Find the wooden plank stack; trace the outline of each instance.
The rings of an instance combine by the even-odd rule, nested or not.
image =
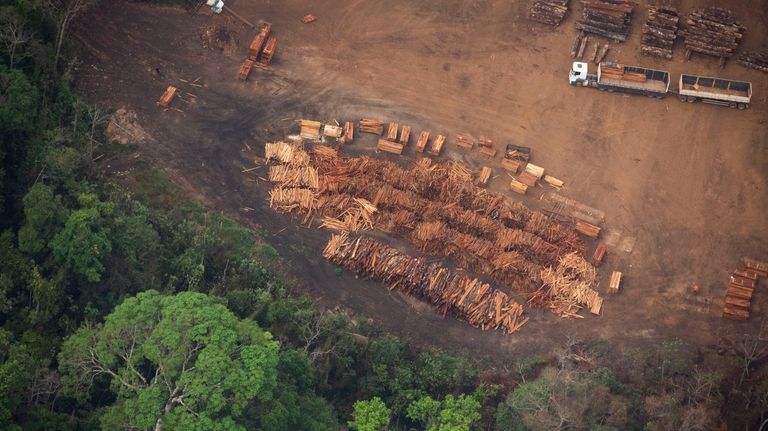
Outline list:
[[[456,144],[461,148],[469,150],[473,148],[475,144],[475,140],[470,134],[459,133],[456,137]]]
[[[354,126],[352,122],[348,121],[346,121],[343,130],[343,141],[345,144],[349,144],[353,142],[354,136]]]
[[[677,36],[679,17],[678,11],[674,7],[654,6],[648,7],[648,18],[646,23],[643,27],[643,32],[641,42],[641,53],[645,55],[654,56],[668,59],[672,59],[673,46]]]
[[[686,20],[687,28],[678,34],[685,38],[686,54],[688,60],[693,52],[719,57],[721,66],[724,66],[726,60],[732,56],[739,45],[746,29],[733,15],[729,10],[716,7],[695,10],[689,14]]]
[[[438,135],[433,142],[428,152],[430,155],[437,156],[439,155],[445,142],[446,137],[443,135]]]
[[[300,136],[302,139],[313,140],[320,140],[320,130],[322,123],[318,121],[308,120],[300,120]]]
[[[177,88],[173,86],[168,86],[164,93],[161,96],[158,102],[158,105],[163,108],[168,108],[171,102],[175,96],[177,91]]]
[[[260,66],[265,67],[269,65],[275,53],[277,45],[277,40],[275,36],[270,36],[267,41],[258,58],[258,62]]]
[[[626,40],[630,32],[632,12],[635,4],[635,0],[582,0],[583,10],[582,20],[577,21],[576,28],[585,32],[591,33],[621,42]]]
[[[384,139],[378,139],[377,150],[394,154],[401,155],[404,148],[402,144]]]
[[[416,151],[420,153],[424,152],[430,136],[430,132],[426,131],[422,131],[419,136],[416,146]]]
[[[768,51],[759,52],[753,51],[745,50],[738,60],[738,63],[748,68],[759,70],[764,72],[768,72]]]
[[[734,320],[747,320],[749,317],[749,310],[753,293],[760,278],[768,277],[768,263],[762,262],[747,258],[742,258],[744,268],[741,270],[734,270],[731,275],[728,289],[726,293],[722,317]]]
[[[364,118],[359,121],[359,128],[361,132],[374,134],[380,136],[383,132],[384,128],[384,124],[382,121],[371,119],[364,119]]]
[[[622,277],[622,273],[618,271],[613,271],[610,281],[608,291],[610,293],[618,293],[619,291]]]
[[[485,167],[485,165],[481,170],[478,176],[477,181],[477,185],[481,187],[486,187],[491,177],[492,171],[493,170],[489,167]]]
[[[568,10],[568,0],[534,0],[529,8],[529,17],[531,20],[550,25],[555,26],[559,25],[563,20]]]
[[[600,235],[601,228],[597,226],[591,224],[577,219],[575,227],[576,231],[582,234],[591,238],[596,238]]]
[[[479,153],[483,156],[487,158],[492,158],[496,156],[497,154],[497,150],[492,147],[483,146],[479,147]]]
[[[387,132],[386,139],[393,142],[397,140],[398,130],[398,123],[394,122],[390,122],[388,126]]]
[[[263,23],[260,28],[259,32],[254,38],[251,43],[249,47],[249,52],[248,57],[254,61],[256,61],[259,55],[264,47],[267,40],[269,36],[271,29],[271,23]]]
[[[238,74],[238,78],[243,81],[246,81],[254,65],[254,61],[249,58],[246,58],[241,66],[241,67]]]
[[[387,284],[404,293],[434,305],[443,316],[450,314],[483,330],[495,329],[510,334],[517,332],[529,319],[523,316],[523,307],[502,291],[492,288],[489,284],[456,273],[435,263],[429,263],[423,258],[414,258],[367,236],[350,240],[346,234],[332,235],[322,255],[330,261],[355,273]]]
[[[407,146],[409,142],[411,127],[409,126],[402,126],[400,133],[399,142],[402,146]]]
[[[597,245],[592,257],[592,264],[598,267],[601,265],[607,251],[607,245],[600,241]]]

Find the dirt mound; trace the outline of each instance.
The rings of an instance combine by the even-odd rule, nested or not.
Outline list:
[[[113,141],[122,144],[140,144],[152,138],[143,128],[139,123],[135,112],[120,108],[111,116],[106,132],[109,141]]]
[[[237,47],[237,42],[236,33],[230,30],[226,26],[219,24],[207,24],[200,27],[199,32],[199,36],[204,47],[208,49],[221,51],[226,55],[231,55]]]

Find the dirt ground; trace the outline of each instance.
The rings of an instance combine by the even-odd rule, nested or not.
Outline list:
[[[104,2],[80,20],[73,32],[84,48],[76,74],[77,89],[89,100],[116,109],[122,107],[135,111],[142,126],[156,139],[143,144],[140,151],[165,169],[177,182],[212,206],[256,227],[286,258],[302,288],[326,307],[340,306],[370,317],[382,329],[424,344],[493,355],[499,359],[548,350],[571,333],[584,338],[603,338],[619,344],[642,344],[675,335],[698,345],[714,344],[722,336],[758,331],[768,308],[768,290],[764,281],[753,297],[750,322],[733,322],[720,318],[728,277],[743,255],[768,260],[768,150],[768,75],[731,62],[721,70],[715,58],[696,56],[686,63],[682,41],[678,40],[672,62],[639,56],[640,31],[645,18],[645,1],[636,9],[630,41],[612,45],[607,59],[670,71],[675,81],[681,72],[752,81],[754,88],[752,107],[744,112],[710,105],[681,103],[673,96],[658,100],[567,86],[571,44],[581,6],[576,1],[562,26],[552,29],[525,19],[527,3],[494,0],[364,1],[230,1],[226,4],[253,22],[269,21],[278,40],[277,52],[269,71],[255,70],[246,84],[235,79],[255,31],[226,13],[215,17],[204,7],[197,12],[120,1]],[[496,167],[491,189],[508,194],[508,177],[498,169],[499,157],[490,162],[452,145],[451,135],[462,132],[488,136],[500,147],[508,143],[532,147],[532,161],[567,183],[560,194],[605,212],[604,240],[612,245],[602,269],[600,290],[606,298],[601,316],[563,322],[546,311],[528,309],[532,320],[513,336],[481,331],[453,319],[441,320],[429,307],[347,274],[339,276],[319,255],[329,232],[301,226],[289,217],[271,212],[266,201],[265,168],[242,174],[262,152],[264,142],[295,132],[297,118],[353,120],[364,116],[411,125],[414,134],[423,129],[449,135],[444,156],[462,160],[476,168],[485,165]],[[767,49],[768,3],[764,0],[723,1],[748,27],[741,49]],[[209,50],[201,42],[200,29],[210,24],[237,35],[235,49]],[[170,83],[183,90],[170,111],[162,111],[155,102]],[[371,153],[376,141],[368,134],[343,149],[350,154]],[[624,272],[623,291],[616,296],[605,293],[612,269]],[[537,209],[546,187],[524,196],[511,196]],[[684,13],[710,4],[702,0],[671,1]],[[399,160],[406,163],[416,159],[412,145]],[[319,21],[304,25],[300,18],[311,12]],[[697,297],[688,292],[692,282],[703,288]]]

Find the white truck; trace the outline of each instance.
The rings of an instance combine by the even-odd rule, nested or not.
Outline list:
[[[569,75],[569,81],[571,85],[597,88],[604,91],[636,94],[659,98],[666,96],[669,90],[670,80],[669,72],[634,66],[603,62],[598,65],[596,74],[589,74],[587,62],[573,62]]]
[[[681,74],[679,84],[679,100],[690,103],[699,101],[733,108],[744,109],[748,108],[751,100],[752,92],[752,84],[748,82],[737,81],[719,78]]]

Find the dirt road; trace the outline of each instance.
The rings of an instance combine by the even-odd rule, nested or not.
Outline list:
[[[503,356],[547,350],[570,334],[634,343],[679,335],[692,343],[713,344],[719,334],[756,331],[768,307],[768,288],[755,292],[750,323],[731,322],[719,318],[729,270],[734,269],[742,255],[768,259],[768,175],[768,74],[743,68],[732,61],[722,70],[714,58],[696,57],[684,62],[682,42],[678,41],[673,62],[639,56],[639,40],[645,7],[637,7],[629,42],[612,46],[607,59],[671,71],[674,80],[682,72],[752,81],[755,93],[751,110],[741,111],[707,105],[682,103],[672,96],[662,100],[612,94],[566,85],[577,9],[556,30],[525,20],[526,2],[482,1],[316,1],[308,10],[305,1],[227,2],[251,21],[269,20],[280,42],[270,71],[255,71],[246,84],[235,79],[254,31],[230,16],[121,2],[104,3],[79,22],[74,32],[85,48],[76,75],[77,89],[90,100],[114,108],[125,106],[137,112],[142,124],[157,140],[141,149],[202,200],[259,228],[294,268],[303,288],[326,306],[342,306],[371,317],[382,329],[428,344]],[[514,337],[482,332],[460,322],[439,319],[429,308],[349,275],[339,276],[318,256],[329,232],[298,226],[296,222],[266,208],[267,183],[239,172],[259,154],[264,142],[295,131],[295,119],[348,120],[363,117],[391,120],[451,136],[461,131],[491,137],[499,146],[511,143],[533,147],[533,161],[567,183],[561,194],[606,212],[604,239],[612,244],[602,274],[601,292],[605,292],[611,269],[625,274],[624,291],[606,298],[602,316],[564,322],[543,311],[529,310],[532,320]],[[727,2],[748,28],[742,47],[763,50],[768,39],[768,13],[763,0]],[[226,27],[237,48],[225,52],[203,48],[199,29],[212,23]],[[168,84],[181,86],[183,99],[173,102],[177,110],[162,111],[154,103]],[[446,154],[476,167],[490,163],[448,144]],[[351,153],[370,153],[375,141],[368,135],[348,147]],[[707,4],[702,1],[674,1],[683,14]],[[507,176],[500,173],[490,188],[507,193]],[[521,199],[536,208],[543,188]],[[308,12],[320,17],[314,24],[301,24],[301,17]],[[698,297],[687,292],[694,281],[703,287]],[[402,160],[415,158],[411,147]]]

